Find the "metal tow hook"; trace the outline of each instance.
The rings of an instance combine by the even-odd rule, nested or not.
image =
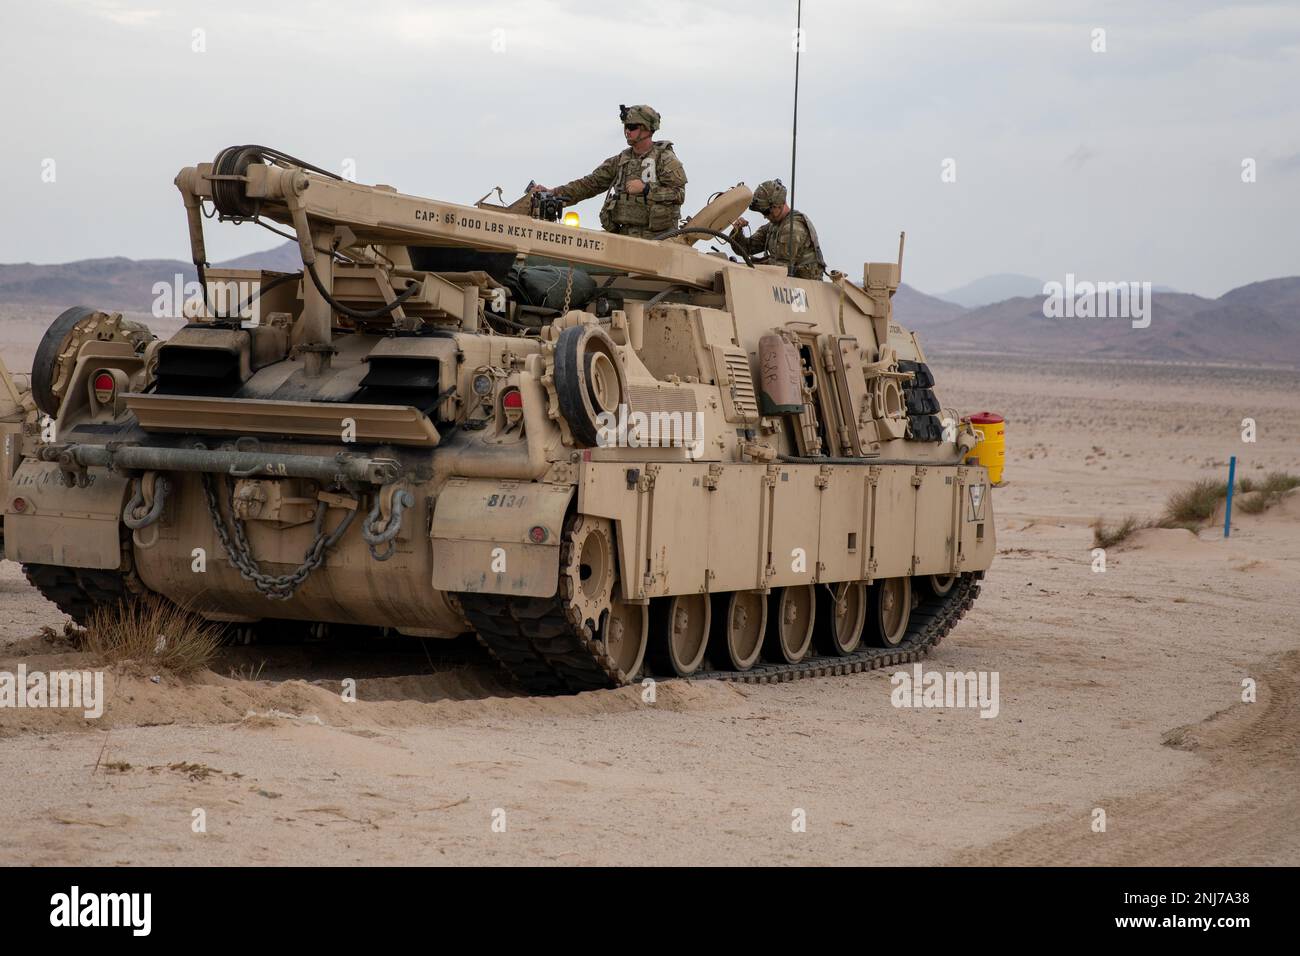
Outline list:
[[[158,534],[156,528],[152,538],[146,542],[140,538],[140,530],[155,524],[161,516],[167,496],[172,488],[166,477],[150,470],[134,482],[134,492],[124,509],[122,515],[123,523],[133,531],[132,537],[136,545],[142,548],[152,547],[157,542]]]
[[[123,511],[123,522],[130,528],[137,530],[155,523],[161,515],[167,495],[170,491],[170,483],[167,478],[151,471],[134,482],[134,494]]]
[[[392,557],[396,550],[394,540],[400,532],[403,510],[414,506],[414,496],[409,490],[392,485],[380,490],[375,496],[374,505],[363,524],[361,532],[373,558],[378,561],[385,561]],[[376,548],[385,544],[389,546],[382,553]]]

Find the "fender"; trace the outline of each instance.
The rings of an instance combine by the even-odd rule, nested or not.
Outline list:
[[[130,484],[129,480],[104,468],[87,468],[88,485],[84,487],[70,486],[57,464],[26,460],[20,465],[9,484],[3,505],[6,558],[19,562],[101,569],[117,569],[121,566],[120,519]],[[15,499],[22,499],[22,512],[14,510]]]
[[[433,561],[432,586],[443,591],[546,597],[554,595],[558,587],[560,550],[565,519],[574,490],[571,486],[532,482],[451,478],[436,501],[431,530]]]

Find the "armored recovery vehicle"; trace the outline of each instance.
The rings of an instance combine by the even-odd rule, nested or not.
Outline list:
[[[865,264],[861,286],[839,273],[815,282],[696,241],[728,241],[719,230],[749,204],[749,188],[731,188],[658,242],[555,223],[562,204],[528,197],[512,205],[456,205],[347,181],[271,148],[242,145],[178,173],[198,278],[183,328],[164,341],[118,315],[79,306],[60,315],[40,344],[30,388],[41,419],[28,423],[2,483],[4,550],[51,601],[80,621],[98,604],[157,594],[246,635],[287,621],[370,626],[427,638],[473,633],[528,691],[558,694],[623,684],[645,673],[765,681],[860,670],[913,659],[941,639],[972,602],[995,551],[988,473],[969,456],[977,438],[956,414],[941,412],[921,344],[891,318],[902,258]],[[205,261],[204,216],[289,230],[304,263],[299,272],[212,270]]]

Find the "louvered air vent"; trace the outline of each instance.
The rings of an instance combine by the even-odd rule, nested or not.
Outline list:
[[[758,422],[760,417],[753,377],[748,355],[743,349],[733,347],[722,349],[715,347],[715,357],[720,374],[720,384],[724,402],[724,409],[727,422],[753,424]]]

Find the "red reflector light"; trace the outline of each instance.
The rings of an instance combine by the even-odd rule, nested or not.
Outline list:
[[[504,392],[502,400],[503,407],[507,409],[522,409],[522,396],[519,390],[513,388]]]
[[[538,525],[531,528],[529,534],[531,541],[536,544],[543,544],[547,539],[549,534],[547,529],[543,526]]]
[[[16,497],[12,502],[12,511],[20,514],[26,511],[27,504],[24,498],[20,497]]]
[[[107,373],[101,373],[94,379],[94,387],[96,391],[111,391],[116,386],[113,377]]]

